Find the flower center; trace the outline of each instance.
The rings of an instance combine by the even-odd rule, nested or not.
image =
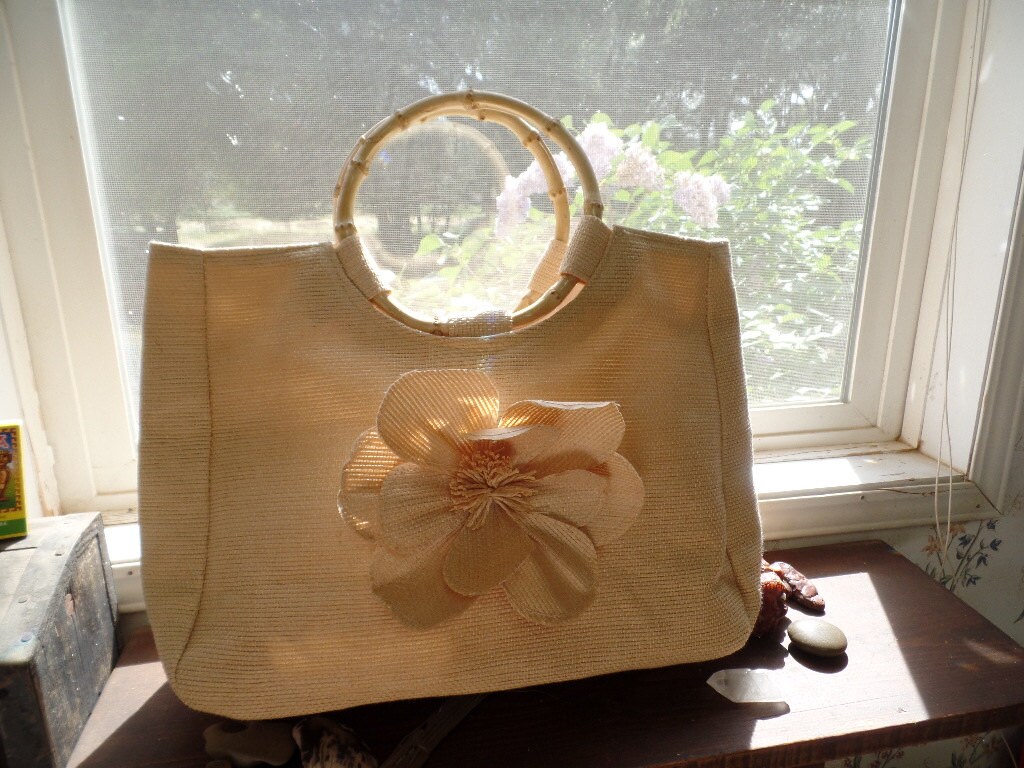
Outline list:
[[[536,490],[533,486],[534,474],[521,472],[517,467],[513,466],[510,458],[491,448],[480,448],[466,456],[461,466],[453,473],[450,483],[450,494],[454,504],[454,509],[468,514],[466,526],[472,530],[480,528],[484,523],[489,512],[495,507],[509,514],[523,514],[529,509],[526,499],[535,494]]]

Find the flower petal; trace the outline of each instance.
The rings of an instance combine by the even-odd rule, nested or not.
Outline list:
[[[338,508],[342,518],[364,537],[372,539],[378,535],[379,492],[387,475],[402,461],[383,441],[375,430],[368,430],[357,438],[350,456],[342,470],[341,487],[338,497]]]
[[[379,535],[379,514],[380,500],[378,494],[366,493],[346,493],[342,490],[338,493],[337,502],[338,510],[343,520],[351,526],[359,535],[368,540],[375,540]]]
[[[364,432],[357,439],[353,447],[352,452],[342,470],[342,489],[348,492],[378,492],[387,476],[403,460],[391,450],[376,431],[372,429]]]
[[[458,466],[460,455],[468,446],[467,433],[496,426],[499,402],[498,393],[490,377],[482,371],[450,369],[440,370],[413,371],[402,376],[390,386],[384,397],[378,414],[377,425],[380,435],[391,449],[405,460],[445,469],[453,469]]]
[[[523,528],[502,511],[492,508],[478,529],[464,527],[456,536],[444,564],[444,576],[448,586],[457,592],[469,596],[485,594],[502,582],[529,556],[534,547],[533,541]]]
[[[470,433],[467,437],[475,443],[490,443],[512,459],[515,464],[522,466],[549,449],[552,443],[557,439],[559,431],[554,427],[542,425],[524,425],[515,427],[495,427]]]
[[[501,419],[501,426],[514,427],[529,424],[552,426],[559,430],[558,437],[522,467],[526,471],[535,471],[541,476],[572,469],[587,469],[606,460],[618,447],[624,435],[625,424],[617,402],[581,402],[521,401],[510,406]]]
[[[621,537],[634,523],[643,505],[645,492],[643,482],[632,464],[621,455],[616,452],[601,465],[591,471],[607,475],[607,489],[598,513],[588,520],[583,526],[598,548]]]
[[[536,494],[529,500],[532,511],[548,515],[579,528],[584,526],[597,515],[604,503],[604,498],[608,482],[607,478],[593,472],[578,469],[559,473],[542,478],[534,483]]]
[[[447,549],[447,541],[408,556],[397,556],[381,548],[377,549],[370,571],[373,590],[391,609],[402,622],[414,628],[424,628],[433,626],[462,612],[472,603],[472,599],[455,593],[446,586],[442,574],[442,566]]]
[[[407,553],[429,546],[450,535],[462,525],[463,517],[452,511],[452,504],[448,489],[450,481],[449,477],[411,463],[404,463],[395,468],[387,477],[380,492],[379,527],[381,536],[386,543],[399,553]]]
[[[512,606],[528,620],[549,625],[561,623],[577,616],[589,606],[596,594],[597,586],[597,554],[593,544],[587,535],[575,527],[541,515],[532,515],[524,521],[537,545],[529,558],[502,585]]]

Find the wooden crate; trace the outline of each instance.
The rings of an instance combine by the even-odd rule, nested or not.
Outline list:
[[[0,768],[63,768],[111,671],[115,656],[116,597],[99,514],[89,513],[31,520],[28,538],[0,542]]]

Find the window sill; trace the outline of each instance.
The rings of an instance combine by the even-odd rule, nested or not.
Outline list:
[[[987,518],[1000,514],[974,483],[962,475],[901,443],[874,444],[872,453],[856,452],[855,448],[780,454],[765,453],[757,455],[754,473],[765,538],[770,541],[858,533],[935,524],[936,514],[944,521],[948,512],[953,522]]]
[[[795,452],[765,452],[757,454],[754,474],[766,541],[861,533],[934,524],[936,508],[944,521],[948,509],[954,522],[992,517],[999,513],[972,482],[942,466],[936,483],[936,461],[898,442],[872,445],[873,452],[864,454],[864,447]],[[141,548],[137,522],[107,525],[106,536],[121,614],[145,610],[141,576]]]

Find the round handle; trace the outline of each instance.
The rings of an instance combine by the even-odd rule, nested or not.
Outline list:
[[[388,137],[415,124],[446,115],[463,115],[504,125],[512,130],[537,159],[545,174],[556,215],[556,240],[566,241],[568,237],[568,201],[563,182],[551,155],[538,132],[532,126],[537,126],[563,150],[575,167],[584,195],[584,213],[600,218],[603,210],[597,179],[586,156],[574,138],[560,122],[520,100],[494,93],[466,91],[425,98],[381,121],[360,138],[341,170],[333,198],[333,219],[336,241],[357,234],[354,218],[354,203],[359,187],[368,174],[371,162]],[[512,314],[512,328],[522,327],[552,312],[569,294],[579,281],[571,276],[562,276],[551,289],[532,304]],[[420,318],[410,313],[384,293],[373,300],[378,307],[393,317],[414,328],[436,334],[443,332],[436,322]]]
[[[501,125],[511,130],[536,159],[544,175],[555,216],[555,239],[563,241],[569,239],[570,217],[567,194],[559,171],[550,151],[536,130],[516,115],[491,109],[480,109],[473,113],[473,117]],[[369,166],[372,159],[383,145],[385,139],[411,125],[410,121],[394,121],[401,112],[383,122],[391,122],[387,135],[377,141],[370,156],[357,157],[359,146],[367,137],[362,137],[340,173],[334,196],[334,229],[338,240],[356,233],[354,214],[355,199],[359,188],[369,173]],[[453,115],[465,115],[465,110],[460,106],[441,107],[419,118],[418,123],[425,123],[432,119]]]
[[[527,123],[538,127],[565,152],[576,170],[584,193],[584,214],[601,217],[603,210],[598,182],[587,157],[575,139],[561,123],[543,112],[517,99],[500,94],[469,91],[427,97],[379,122],[359,139],[341,170],[334,194],[333,217],[336,236],[340,239],[356,232],[354,221],[354,202],[359,187],[369,172],[369,167],[384,141],[392,134],[439,116],[458,114],[485,120],[497,121],[499,113],[516,116]],[[533,139],[522,135],[514,128],[524,143],[533,144]]]
[[[563,241],[568,240],[570,227],[570,213],[567,193],[558,168],[550,151],[538,132],[521,118],[502,111],[481,110],[474,115],[479,119],[501,125],[511,130],[525,147],[534,156],[543,172],[548,191],[548,195],[551,200],[555,217],[555,239]],[[453,115],[463,114],[462,110],[453,107],[433,113],[429,119]]]

